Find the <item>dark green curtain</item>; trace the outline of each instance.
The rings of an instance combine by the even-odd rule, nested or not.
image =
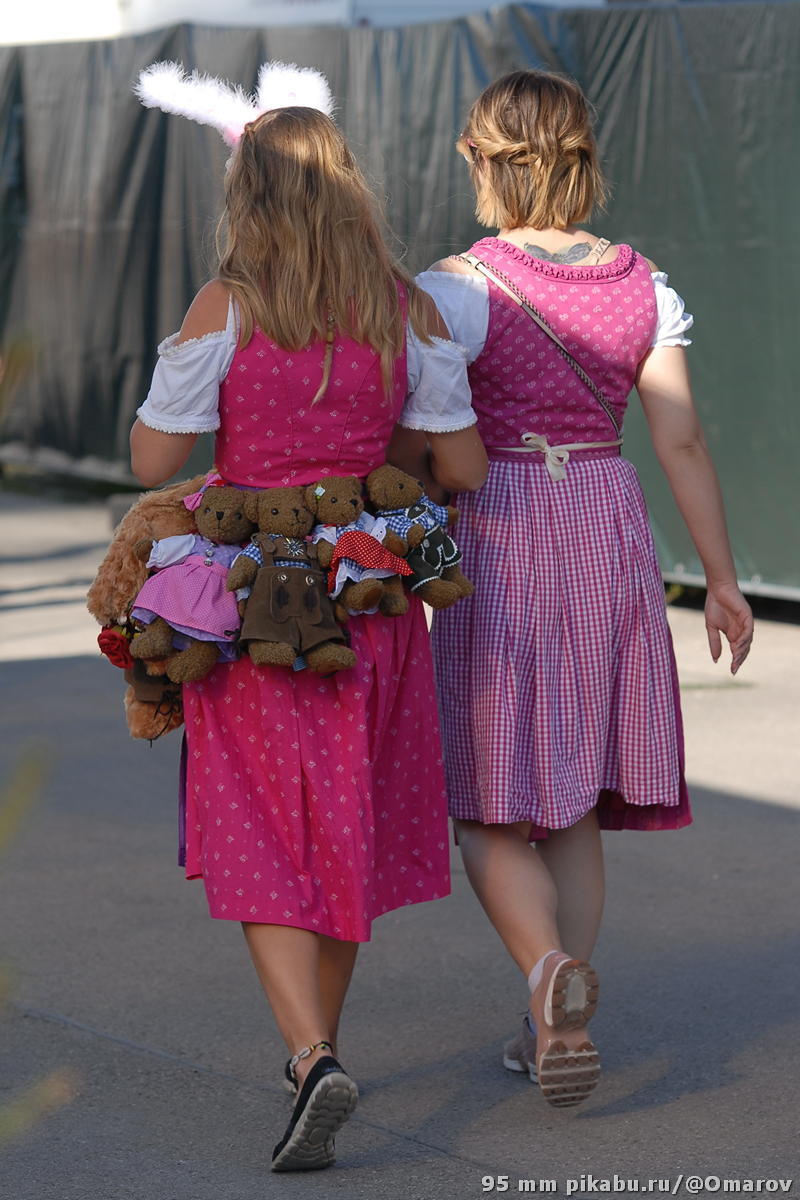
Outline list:
[[[245,30],[184,26],[120,41],[0,48],[0,346],[31,334],[38,356],[3,425],[0,458],[67,464],[88,476],[126,475],[127,430],[146,391],[158,341],[177,327],[192,295],[213,270],[213,228],[220,205],[225,146],[214,131],[140,108],[129,89],[142,66],[169,57],[252,87],[260,62],[274,58],[320,67],[339,99],[339,120],[381,194],[402,251],[413,269],[471,242],[477,234],[466,170],[452,147],[470,102],[488,81],[511,68],[542,65],[568,72],[579,81],[598,108],[598,136],[614,193],[608,211],[594,228],[616,241],[629,241],[668,272],[697,319],[691,358],[698,404],[723,481],[740,576],[751,591],[800,596],[794,481],[800,438],[794,386],[799,321],[794,297],[800,251],[794,229],[800,202],[800,4],[685,4],[574,10],[514,6],[454,21],[394,30],[316,29]],[[634,399],[625,448],[641,470],[666,575],[692,581],[700,567],[657,467]]]

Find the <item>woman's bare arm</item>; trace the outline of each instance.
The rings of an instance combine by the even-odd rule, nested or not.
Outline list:
[[[197,439],[198,434],[173,434],[151,429],[137,419],[131,431],[130,439],[131,467],[133,474],[142,485],[147,488],[157,487],[168,480],[184,466]]]
[[[387,449],[387,460],[422,481],[431,498],[440,501],[449,491],[476,490],[482,486],[488,474],[488,461],[485,449],[474,425],[467,428],[447,433],[425,433],[397,426]],[[430,336],[450,340],[450,333],[433,300],[423,292],[426,330]]]
[[[427,494],[440,503],[438,492],[444,493],[438,486],[431,472],[430,455],[426,433],[396,425],[386,451],[387,461],[420,481],[423,485]]]
[[[447,433],[431,433],[427,434],[430,451],[431,472],[437,484],[448,492],[477,490],[485,483],[488,473],[488,461],[485,448],[474,425],[465,429]]]
[[[685,352],[682,347],[657,347],[651,351],[640,366],[637,385],[656,453],[703,565],[707,583],[706,625],[712,658],[717,661],[721,652],[721,633],[725,634],[731,649],[731,671],[735,674],[747,656],[753,636],[752,613],[738,586],[717,475],[707,447],[693,401]]]
[[[134,476],[146,487],[155,487],[169,479],[184,466],[197,439],[197,434],[166,433],[149,427],[137,419],[132,428],[130,436],[131,466]],[[224,330],[227,322],[228,292],[218,280],[212,280],[199,291],[188,311],[181,327],[177,345],[212,332]]]
[[[450,491],[477,490],[485,481],[488,469],[485,449],[474,427],[449,433],[434,434],[408,429],[398,425],[395,429],[386,452],[387,460],[422,482],[428,495],[438,503],[446,503]]]

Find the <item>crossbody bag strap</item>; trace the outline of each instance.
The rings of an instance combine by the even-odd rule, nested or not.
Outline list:
[[[600,260],[609,248],[611,244],[610,240],[605,238],[600,238],[591,251],[591,255],[594,259],[594,265],[599,264]]]
[[[614,427],[617,437],[621,437],[621,428],[610,402],[563,343],[545,319],[516,286],[503,274],[471,254],[455,256],[467,263],[493,282],[519,306],[555,344],[560,354],[570,365],[601,406]]]

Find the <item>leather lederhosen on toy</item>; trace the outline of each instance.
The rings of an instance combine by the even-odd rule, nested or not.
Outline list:
[[[445,529],[437,525],[428,531],[422,542],[407,553],[406,560],[413,573],[412,577],[406,582],[412,592],[428,581],[440,578],[446,569],[457,565],[461,560],[461,552]],[[428,513],[427,505],[418,503],[408,509],[408,518],[421,518]]]
[[[298,540],[267,534],[256,534],[252,539],[263,555],[264,565],[259,568],[247,604],[240,640],[245,646],[250,640],[288,643],[298,654],[302,654],[325,642],[347,643],[347,637],[335,618],[327,589],[326,575],[317,565],[315,548]]]

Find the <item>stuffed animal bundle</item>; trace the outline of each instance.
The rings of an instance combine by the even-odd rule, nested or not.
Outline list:
[[[130,736],[152,740],[180,726],[183,720],[179,688],[163,674],[163,662],[136,663],[130,654],[128,616],[131,604],[147,578],[147,568],[133,548],[144,539],[154,540],[195,531],[194,514],[184,506],[184,498],[197,492],[206,479],[203,475],[163,489],[146,493],[137,500],[119,524],[87,595],[87,608],[103,628],[98,640],[110,661],[124,670],[128,686],[123,700]]]
[[[231,661],[236,657],[240,618],[236,600],[227,588],[228,570],[256,525],[245,513],[246,493],[238,488],[213,484],[184,499],[184,504],[193,511],[197,532],[152,541],[145,538],[135,550],[153,572],[136,596],[130,616],[138,630],[130,645],[132,657],[145,660],[165,660],[167,677],[176,684],[203,678],[219,660]]]
[[[386,464],[370,473],[366,481],[367,496],[376,515],[384,520],[393,537],[386,540],[385,545],[395,553],[404,555],[412,574],[405,580],[409,590],[417,594],[434,609],[443,609],[474,593],[473,586],[460,570],[461,552],[447,532],[447,527],[457,519],[458,513],[454,507],[437,505],[425,493],[421,483],[396,467]]]
[[[230,592],[253,586],[244,611],[240,642],[255,664],[293,666],[300,655],[309,669],[323,675],[354,666],[356,659],[336,618],[327,592],[326,577],[319,565],[316,547],[306,540],[314,522],[313,512],[306,506],[304,487],[279,487],[245,494],[245,513],[258,527],[249,547],[235,559],[228,576],[227,587]]]
[[[165,488],[143,493],[119,523],[87,595],[87,606],[90,612],[103,627],[126,622],[131,603],[147,579],[148,572],[144,563],[135,553],[135,546],[144,539],[156,540],[172,535],[197,532],[193,513],[183,503],[185,498],[197,492],[206,480],[204,475]]]
[[[377,608],[386,615],[397,615],[408,607],[400,577],[432,607],[445,607],[474,590],[458,566],[461,554],[443,527],[455,520],[456,510],[432,504],[418,481],[388,464],[369,475],[366,489],[373,515],[364,511],[359,481],[354,477],[327,477],[309,488],[274,488],[252,493],[217,485],[220,477],[202,476],[143,495],[122,520],[87,595],[87,607],[103,628],[98,640],[109,660],[126,671],[125,709],[131,736],[152,739],[182,724],[180,681],[199,678],[223,655],[232,656],[243,609],[240,643],[257,663],[294,666],[300,654],[311,669],[325,675],[356,663],[328,596],[328,578],[343,612]],[[214,629],[197,629],[198,603],[192,604],[189,592],[199,580],[200,609],[215,614]],[[253,587],[246,608],[229,593]],[[184,585],[166,588],[168,570]],[[135,607],[141,628],[134,633],[130,613]],[[316,545],[306,540],[317,518]],[[160,567],[149,581],[147,563]],[[246,551],[239,546],[257,528]],[[187,555],[169,557],[180,545]]]
[[[411,575],[411,569],[404,560],[385,548],[386,522],[365,511],[361,480],[354,476],[328,476],[307,487],[305,494],[306,503],[318,519],[312,533],[320,565],[328,570],[328,592],[339,603],[335,610],[340,621],[352,614],[377,611],[390,616],[400,615],[408,609],[408,601],[402,586],[401,576]]]

